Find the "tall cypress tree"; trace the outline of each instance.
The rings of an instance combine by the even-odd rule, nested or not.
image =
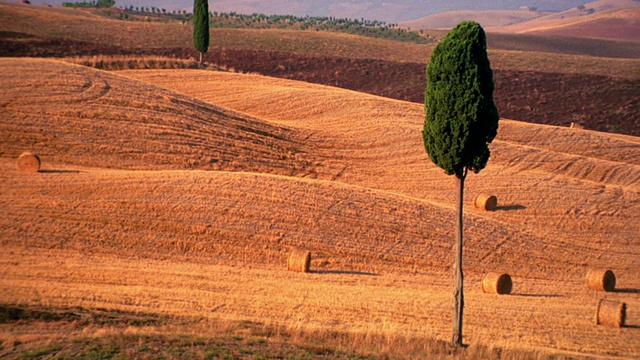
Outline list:
[[[203,55],[208,51],[209,43],[209,13],[208,0],[194,0],[194,21],[193,40],[195,49],[199,52],[199,64],[203,64]]]
[[[425,148],[431,160],[449,175],[455,175],[457,194],[457,204],[455,240],[453,334],[452,342],[457,345],[462,345],[462,325],[464,302],[462,260],[463,238],[463,208],[464,182],[469,170],[477,173],[485,167],[490,156],[489,145],[497,134],[499,116],[493,100],[494,85],[492,72],[486,49],[486,35],[481,26],[473,21],[465,21],[453,28],[434,50],[427,68],[427,84],[425,92],[425,108],[426,114],[423,132],[423,137]]]

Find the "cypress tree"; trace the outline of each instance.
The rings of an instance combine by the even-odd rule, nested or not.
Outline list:
[[[209,13],[208,0],[194,0],[194,15],[193,22],[194,20],[193,40],[195,49],[199,52],[199,64],[203,64],[203,55],[208,51],[209,43]]]
[[[462,346],[462,324],[464,303],[462,262],[463,234],[463,208],[464,182],[469,170],[477,173],[484,169],[490,156],[489,145],[497,134],[499,116],[493,100],[494,85],[492,72],[486,49],[486,36],[481,26],[473,21],[464,21],[451,30],[434,50],[427,68],[427,84],[425,92],[425,108],[426,114],[423,132],[423,137],[425,148],[431,160],[449,175],[455,175],[457,195],[454,272],[453,343]]]

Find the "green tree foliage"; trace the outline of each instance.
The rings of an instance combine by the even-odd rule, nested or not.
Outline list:
[[[448,175],[456,175],[459,179],[466,175],[467,169],[477,173],[485,167],[490,155],[488,144],[492,142],[497,133],[499,115],[493,101],[493,76],[486,50],[486,36],[481,26],[475,22],[467,21],[461,23],[452,30],[434,50],[430,62],[427,67],[427,85],[425,93],[425,102],[426,120],[424,125],[423,136],[426,150],[433,162],[445,170]]]
[[[194,25],[193,36],[194,48],[198,51],[200,56],[199,63],[203,64],[203,54],[208,51],[209,43],[209,13],[208,0],[195,0],[194,5],[194,16],[193,21]]]
[[[455,175],[457,192],[456,201],[457,205],[455,239],[453,323],[453,333],[452,342],[457,345],[462,345],[462,330],[464,305],[462,259],[463,249],[463,210],[464,182],[469,170],[476,173],[485,168],[490,155],[488,144],[492,142],[497,133],[499,116],[493,100],[493,76],[486,50],[486,37],[481,25],[471,21],[466,21],[457,25],[434,50],[427,68],[427,86],[425,92],[425,108],[426,114],[423,135],[425,148],[431,160],[449,175]]]
[[[115,0],[98,0],[97,1],[93,1],[71,2],[65,2],[61,5],[64,7],[114,7],[116,3]]]
[[[434,40],[428,37],[422,36],[417,32],[408,30],[401,28],[396,24],[387,24],[383,22],[375,20],[338,18],[330,17],[299,17],[292,15],[268,15],[255,13],[250,15],[240,14],[235,12],[223,13],[213,12],[211,19],[211,27],[216,28],[259,28],[266,29],[270,28],[285,29],[328,31],[352,34],[378,38],[384,38],[399,41],[418,43],[429,43]]]

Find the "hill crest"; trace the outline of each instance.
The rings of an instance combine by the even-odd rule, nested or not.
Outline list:
[[[324,16],[328,17],[376,20],[395,23],[443,12],[455,10],[514,10],[523,5],[522,1],[513,0],[487,1],[447,0],[433,0],[426,3],[420,0],[307,0],[303,1],[267,0],[217,0],[210,2],[210,10],[220,12],[234,12],[246,14],[259,13],[285,15],[308,16]],[[528,0],[525,5],[547,11],[560,11],[583,4],[586,0]],[[193,2],[188,0],[138,0],[135,5],[148,7],[165,8],[170,11],[177,10],[192,11]],[[62,4],[65,0],[32,0],[33,3],[44,3],[58,5]]]
[[[629,41],[640,41],[640,2],[632,0],[599,0],[558,12],[542,12],[525,10],[507,11],[458,11],[441,13],[415,20],[405,22],[401,25],[417,29],[424,29],[435,28],[450,29],[463,20],[473,20],[479,22],[487,32],[498,32],[522,34],[527,33],[542,35],[595,38]]]

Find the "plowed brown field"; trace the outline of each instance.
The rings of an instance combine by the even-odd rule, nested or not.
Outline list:
[[[319,85],[260,76],[195,70],[155,70],[108,73],[53,60],[0,59],[0,245],[0,303],[94,307],[194,317],[257,321],[301,328],[450,339],[453,180],[429,161],[420,134],[424,117],[422,105]],[[631,358],[640,357],[640,139],[635,137],[502,120],[487,169],[469,176],[465,190],[465,253],[466,287],[465,342],[508,348],[539,349],[560,354]],[[603,296],[628,303],[628,327],[613,329],[593,325],[596,302]],[[479,282],[487,271],[507,271],[515,281],[513,296],[483,295]],[[619,292],[598,294],[583,286],[588,268],[611,268],[617,276]],[[286,272],[287,255],[298,246],[313,251],[312,274]],[[42,171],[34,175],[15,171],[16,158],[25,150],[41,155]],[[473,208],[475,195],[485,192],[498,196],[500,206],[492,213]]]

